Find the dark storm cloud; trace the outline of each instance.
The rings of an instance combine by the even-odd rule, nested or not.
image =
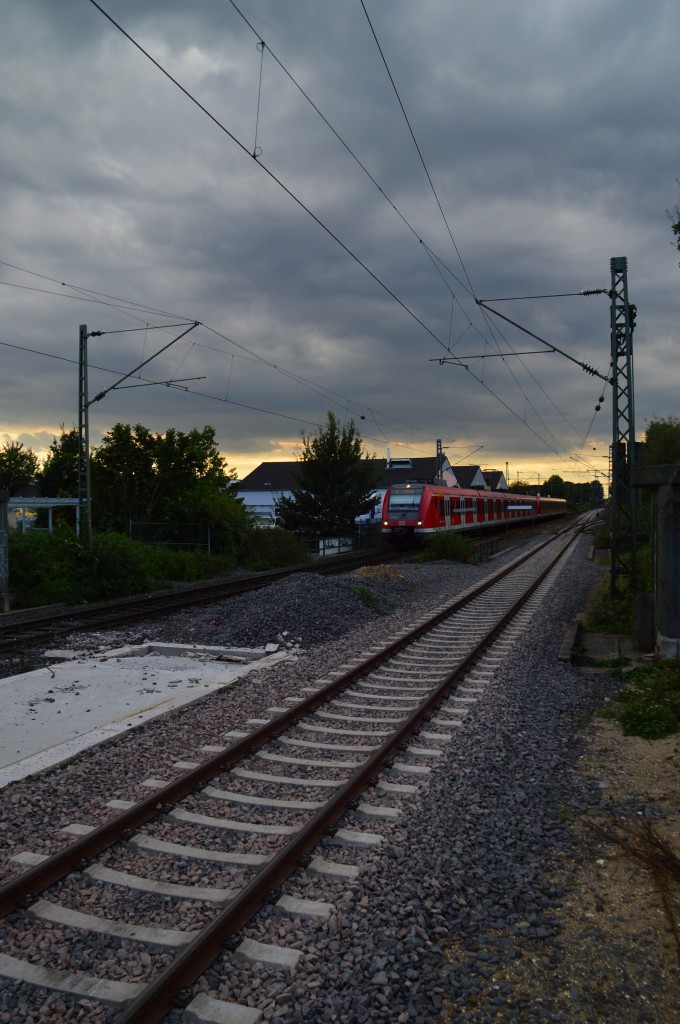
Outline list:
[[[243,3],[243,12],[388,196],[401,218],[265,50],[257,132],[260,160],[326,226],[327,232],[253,160],[260,67],[257,41],[230,3],[112,0],[104,8],[236,136],[243,150],[203,114],[85,0],[29,1],[3,6],[1,205],[5,243],[0,259],[57,279],[57,285],[0,266],[0,280],[67,293],[63,280],[204,322],[279,368],[275,369],[201,327],[144,371],[153,380],[203,377],[188,386],[210,398],[160,387],[116,391],[92,409],[94,435],[117,420],[142,421],[155,430],[213,423],[229,459],[273,451],[323,419],[328,407],[357,416],[373,450],[401,442],[429,452],[436,437],[483,445],[489,460],[541,457],[567,472],[551,449],[565,453],[588,429],[602,385],[556,355],[470,362],[471,371],[436,362],[450,341],[464,354],[537,345],[498,319],[486,323],[468,290],[484,297],[570,291],[608,285],[610,256],[629,256],[631,297],[640,307],[636,360],[639,427],[649,415],[675,413],[680,374],[670,356],[677,341],[677,268],[665,211],[677,199],[677,44],[680,14],[673,3],[547,1],[366,4],[448,221],[444,224],[360,4]],[[75,302],[2,287],[3,340],[74,359],[79,323],[107,331],[167,321],[161,316]],[[76,367],[4,348],[3,433],[38,437],[76,419]],[[609,359],[609,300],[601,297],[499,305],[504,312],[606,373]],[[91,339],[90,362],[125,373],[172,334],[145,332]],[[608,395],[592,433],[607,444],[610,410]],[[107,386],[116,378],[92,367],[92,389]]]

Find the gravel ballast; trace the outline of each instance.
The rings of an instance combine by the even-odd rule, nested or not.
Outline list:
[[[568,959],[560,944],[560,912],[565,893],[559,878],[561,865],[576,853],[571,819],[601,803],[602,791],[577,773],[581,720],[619,685],[603,675],[587,675],[557,660],[563,633],[603,571],[587,560],[588,539],[583,539],[544,599],[542,610],[522,633],[436,765],[427,784],[403,802],[397,823],[379,829],[387,838],[382,846],[354,856],[363,869],[356,882],[334,884],[335,913],[327,925],[259,918],[245,931],[246,936],[303,950],[296,974],[215,964],[198,986],[210,995],[259,1007],[264,1020],[402,1024],[441,1024],[453,1020],[531,1024],[542,1021],[666,1024],[663,1009],[654,1002],[653,956],[646,970],[646,1002],[641,1005],[622,974],[620,1000],[595,1008],[584,984],[569,975]],[[113,646],[145,639],[227,645],[281,643],[297,654],[281,667],[254,673],[230,690],[151,723],[44,776],[11,785],[2,794],[0,825],[7,854],[27,848],[46,853],[66,843],[58,829],[76,820],[96,825],[111,815],[108,799],[139,799],[139,783],[150,775],[170,778],[174,761],[195,759],[196,750],[395,633],[417,614],[457,596],[517,551],[483,566],[436,563],[331,579],[312,574],[287,579],[264,591],[113,634],[70,638],[74,646]],[[89,1020],[75,999],[21,992],[23,1008],[17,1007],[17,985],[0,982],[0,1022]],[[322,886],[292,879],[290,892],[312,898]],[[615,962],[621,951],[601,950]],[[180,1024],[181,1014],[173,1011],[167,1020]],[[18,870],[5,860],[6,873]]]

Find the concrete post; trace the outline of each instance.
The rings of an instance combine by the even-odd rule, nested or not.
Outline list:
[[[634,487],[643,487],[651,489],[652,505],[652,523],[655,605],[656,654],[665,659],[680,657],[680,465],[644,467],[634,470],[632,483]]]

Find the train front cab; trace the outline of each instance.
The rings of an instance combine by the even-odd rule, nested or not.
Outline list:
[[[421,515],[421,505],[426,485],[415,483],[393,484],[386,493],[383,508],[382,531],[384,535],[393,536],[413,536],[416,529],[423,526],[424,521]]]

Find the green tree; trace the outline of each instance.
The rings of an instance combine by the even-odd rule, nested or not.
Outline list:
[[[117,423],[104,437],[101,445],[91,452],[92,521],[99,530],[111,529],[120,532],[127,532],[130,520],[150,520],[154,512],[152,497],[155,483],[154,436],[147,428],[138,423],[134,428],[128,424]]]
[[[39,494],[44,497],[78,497],[78,459],[79,437],[77,429],[73,428],[66,432],[62,423],[60,438],[54,438],[38,476]]]
[[[226,541],[247,528],[247,517],[241,502],[236,497],[236,472],[227,470],[224,458],[219,453],[213,427],[207,426],[201,431],[195,429],[185,433],[171,428],[164,434],[155,434],[141,424],[132,425],[117,423],[105,436],[101,445],[94,450],[91,460],[93,519],[97,528],[126,532],[130,521],[161,522],[171,526],[183,523],[198,523],[222,528]]]
[[[529,495],[535,494],[537,490],[537,484],[532,484],[528,481],[517,479],[512,484],[510,488],[511,492],[513,493]]]
[[[302,445],[299,456],[299,467],[294,474],[298,486],[293,489],[292,498],[283,498],[279,504],[279,513],[286,529],[314,535],[335,536],[353,532],[355,518],[369,511],[374,503],[374,490],[380,479],[372,457],[364,454],[361,436],[352,420],[341,427],[336,416],[330,410],[327,414],[327,424],[314,433],[302,434]]]
[[[669,416],[650,421],[646,432],[642,463],[647,466],[658,465],[677,465],[680,461],[680,418],[673,416]]]
[[[604,499],[604,489],[602,484],[599,479],[595,478],[586,486],[590,488],[591,501],[594,503],[601,503]]]
[[[33,481],[38,471],[38,458],[30,448],[24,449],[23,443],[14,441],[3,444],[0,450],[0,488],[8,490],[11,498],[17,491]]]
[[[541,494],[546,497],[548,496],[556,498],[566,498],[564,480],[558,475],[554,474],[541,486]]]

